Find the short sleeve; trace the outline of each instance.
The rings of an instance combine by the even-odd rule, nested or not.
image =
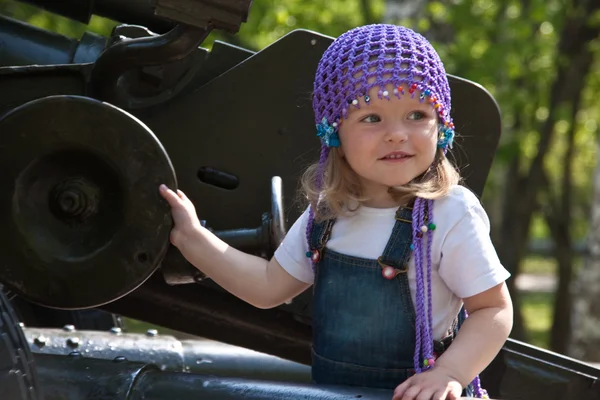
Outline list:
[[[439,275],[451,291],[458,297],[465,298],[481,293],[495,286],[509,278],[510,274],[501,263],[490,237],[490,226],[488,217],[481,205],[477,204],[468,208],[463,216],[447,234],[441,248],[442,252],[439,270]]]
[[[299,217],[288,231],[283,241],[274,253],[274,257],[277,261],[290,275],[299,280],[306,283],[312,284],[314,280],[314,275],[310,260],[306,255],[308,249],[308,245],[306,239],[306,229],[308,221],[309,211],[308,207],[300,217]]]

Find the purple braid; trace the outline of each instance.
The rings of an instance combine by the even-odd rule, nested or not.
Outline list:
[[[433,230],[429,225],[427,244],[427,259],[428,265],[427,269],[428,309],[428,334],[427,341],[428,345],[426,357],[433,358],[433,341],[432,332],[433,328],[432,309],[432,281],[431,277],[432,271],[432,260],[431,249],[433,238]],[[427,224],[434,222],[433,209],[433,200],[427,200],[428,212],[428,219],[425,224]]]
[[[414,257],[416,280],[416,302],[415,306],[416,310],[415,317],[415,326],[416,330],[415,335],[414,368],[417,373],[421,373],[422,357],[423,356],[422,349],[423,345],[422,342],[426,339],[422,337],[423,313],[423,291],[421,239],[419,236],[420,232],[420,226],[419,220],[423,213],[421,209],[421,203],[420,198],[416,198],[413,209],[412,226],[413,235]]]
[[[424,234],[422,227],[427,227],[425,218],[426,210],[430,216],[433,201],[416,198],[413,210],[413,236],[416,280],[417,284],[416,291],[416,333],[415,354],[414,359],[416,372],[419,373],[432,367],[433,353],[433,340],[431,303],[431,233],[428,235],[429,241],[427,248],[427,278],[428,306],[426,312],[425,299],[424,279],[423,240]],[[423,362],[425,368],[420,368]]]

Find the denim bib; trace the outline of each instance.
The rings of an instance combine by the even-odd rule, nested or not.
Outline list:
[[[310,246],[316,266],[313,290],[313,303],[312,324],[313,328],[312,367],[312,378],[315,383],[345,385],[393,389],[414,374],[415,324],[415,314],[407,276],[408,264],[411,256],[412,230],[412,209],[408,207],[397,210],[395,225],[382,255],[377,259],[369,259],[345,255],[325,248],[335,220],[330,220],[314,223],[310,242]],[[438,356],[448,347],[453,335],[440,342],[434,342],[434,348]],[[387,280],[382,273],[385,267],[395,269],[395,277]]]

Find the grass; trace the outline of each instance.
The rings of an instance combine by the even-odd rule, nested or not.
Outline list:
[[[522,304],[522,309],[525,325],[529,335],[529,340],[530,344],[547,349],[549,347],[550,331],[552,323],[552,306],[554,298],[554,293],[538,292],[524,292],[521,294]]]
[[[554,293],[550,292],[521,292],[522,310],[525,326],[527,330],[530,344],[547,349],[549,345],[553,309]],[[552,257],[531,256],[523,261],[521,268],[521,273],[535,275],[555,275],[557,271],[557,266],[555,261]]]

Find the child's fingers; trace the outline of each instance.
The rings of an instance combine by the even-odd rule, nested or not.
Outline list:
[[[394,391],[392,400],[400,400],[408,389],[410,388],[412,383],[412,379],[410,378],[404,382],[397,387]]]
[[[163,197],[168,202],[171,207],[176,207],[176,206],[180,205],[180,201],[181,201],[178,195],[166,186],[167,185],[162,184],[159,188],[159,192]]]
[[[177,192],[178,196],[183,200],[187,201],[188,199],[186,195],[180,190],[178,188]]]

